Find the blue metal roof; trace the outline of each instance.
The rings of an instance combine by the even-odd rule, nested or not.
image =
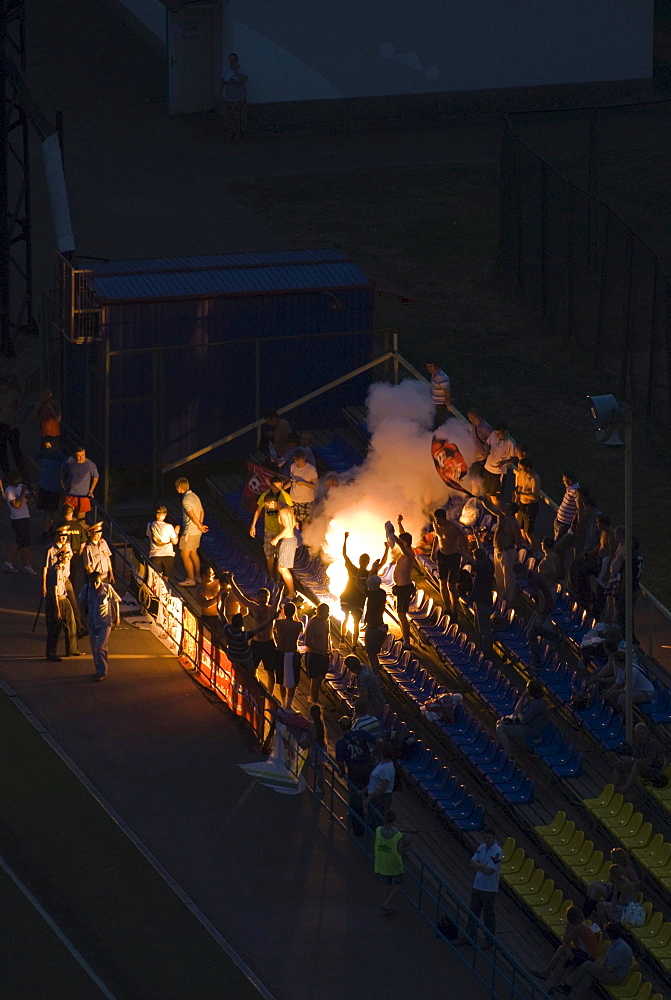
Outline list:
[[[371,287],[371,282],[355,264],[342,255],[339,260],[328,263],[276,263],[263,266],[221,267],[187,270],[158,269],[153,272],[110,274],[90,277],[90,284],[95,296],[102,302],[174,299],[193,297],[214,297],[236,295],[257,295],[286,292],[359,287]],[[225,255],[243,257],[252,255]]]
[[[113,274],[131,274],[241,267],[257,267],[299,263],[314,263],[346,261],[350,259],[342,251],[332,248],[324,248],[312,250],[264,251],[181,257],[115,261],[105,261],[93,259],[80,260],[80,266],[96,275]]]

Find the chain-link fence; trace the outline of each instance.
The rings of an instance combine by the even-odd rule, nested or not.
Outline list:
[[[611,113],[612,143],[617,137],[613,109],[573,110],[543,113],[542,128],[537,114],[534,128],[525,128],[522,138],[517,116],[507,116],[503,129],[501,171],[500,266],[514,278],[530,303],[544,313],[556,330],[579,345],[604,374],[615,392],[631,401],[650,418],[671,421],[670,362],[671,283],[658,256],[612,207],[596,195],[598,172],[598,112]],[[657,140],[666,145],[666,131],[661,140],[646,118],[645,145]],[[577,158],[568,154],[577,148],[585,153]],[[654,113],[658,119],[662,111],[654,104]],[[537,153],[530,142],[544,151]]]

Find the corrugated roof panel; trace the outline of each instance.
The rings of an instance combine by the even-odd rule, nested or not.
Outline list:
[[[315,290],[370,286],[370,281],[353,261],[346,261],[326,264],[313,264],[235,269],[183,271],[185,272],[126,274],[95,277],[91,279],[92,290],[101,302],[130,301],[145,299],[170,299],[193,296],[217,296]]]
[[[210,255],[118,261],[104,261],[92,259],[81,259],[80,267],[92,271],[95,275],[153,273],[168,271],[187,271],[203,269],[239,267],[258,267],[297,263],[345,261],[349,259],[343,252],[334,248],[311,250],[264,251]]]

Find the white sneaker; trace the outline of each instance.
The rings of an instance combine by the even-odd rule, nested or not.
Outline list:
[[[33,576],[37,576],[36,572],[32,567],[28,566],[24,566],[23,571],[27,574]]]
[[[5,561],[3,565],[3,569],[7,572],[14,573],[18,572],[11,562]]]

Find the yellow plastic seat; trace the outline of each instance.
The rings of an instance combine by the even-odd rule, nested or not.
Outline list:
[[[503,860],[503,865],[507,862],[513,854],[516,848],[516,843],[513,837],[508,837],[504,843],[502,850]]]
[[[649,869],[665,863],[671,855],[671,843],[665,843],[662,833],[655,833],[649,844],[644,847],[638,847],[632,848],[632,852],[638,861],[645,867]]]
[[[607,991],[618,1000],[638,1000],[638,994],[643,985],[641,973],[636,971],[630,973],[627,979],[623,984],[616,986],[606,986]],[[651,987],[649,983],[650,989],[651,992]]]
[[[526,857],[524,850],[520,847],[516,847],[511,855],[503,861],[500,867],[501,874],[513,873],[520,870]]]
[[[521,867],[516,871],[509,873],[502,869],[502,874],[506,883],[517,891],[517,887],[526,883],[532,878],[536,869],[533,860],[527,857]]]
[[[592,813],[600,819],[612,817],[618,815],[626,802],[622,793],[617,792],[607,805],[591,807]]]
[[[524,895],[524,903],[535,911],[538,906],[544,906],[548,904],[551,899],[556,887],[552,879],[546,878],[541,887],[537,893]]]
[[[557,917],[563,925],[565,922],[565,913],[568,906],[571,905],[565,898],[562,892],[559,888],[555,888],[549,901],[534,908],[535,914],[547,924],[552,925],[556,924]]]
[[[665,768],[663,773],[669,780],[669,785],[663,789],[656,789],[653,785],[648,786],[648,791],[668,809],[671,809],[671,764]]]
[[[540,825],[535,827],[536,832],[543,838],[559,833],[567,821],[566,813],[562,810],[559,810],[551,823],[547,825]]]
[[[554,849],[558,846],[560,846],[569,842],[575,832],[576,828],[574,821],[570,820],[569,819],[558,833],[544,837],[545,842]]]
[[[578,852],[574,855],[567,855],[564,859],[567,865],[574,871],[584,866],[589,862],[593,855],[595,850],[592,840],[583,841],[583,842]]]
[[[594,811],[600,807],[605,807],[610,803],[615,793],[615,789],[613,784],[609,782],[604,788],[598,797],[591,799],[583,799],[584,803],[590,811]]]
[[[648,951],[656,956],[659,953],[664,955],[668,952],[671,945],[671,923],[665,922],[662,926],[658,935],[656,938],[648,939],[642,942]]]
[[[643,939],[650,938],[654,939],[659,933],[664,922],[663,915],[658,911],[653,911],[652,903],[648,902],[643,904],[646,911],[646,921],[643,926],[635,927],[629,927],[628,929],[631,934],[643,943]]]
[[[585,836],[583,830],[575,830],[573,836],[568,843],[555,846],[555,851],[565,862],[569,858],[576,855],[582,846]]]
[[[632,819],[634,814],[634,807],[632,803],[623,801],[619,811],[615,814],[607,813],[599,817],[603,825],[617,836],[617,830],[628,826]]]
[[[603,854],[600,850],[596,850],[592,854],[589,860],[582,866],[575,866],[574,869],[576,875],[583,881],[588,883],[597,880],[597,877],[603,869],[606,862]]]
[[[535,869],[529,879],[520,883],[509,883],[516,893],[523,897],[532,896],[539,891],[545,880],[545,875],[543,871],[539,869]]]
[[[617,834],[621,842],[626,849],[632,851],[636,847],[646,846],[651,841],[653,834],[653,828],[651,822],[643,822],[636,833],[629,834],[623,833]]]

